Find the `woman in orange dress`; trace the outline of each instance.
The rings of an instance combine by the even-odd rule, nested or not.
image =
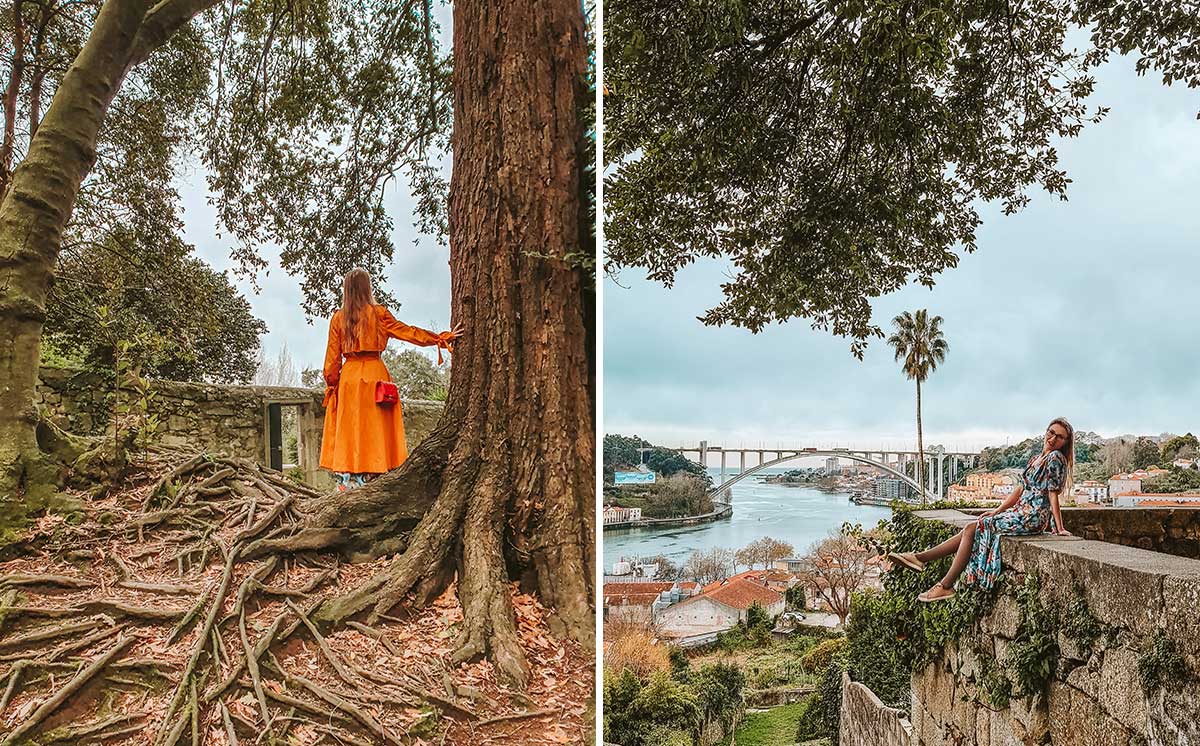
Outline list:
[[[385,406],[376,403],[376,384],[391,379],[380,355],[391,337],[422,346],[438,346],[440,363],[442,349],[450,350],[452,342],[461,334],[461,325],[453,330],[438,334],[397,321],[387,309],[375,303],[369,275],[364,269],[356,268],[346,275],[343,286],[343,305],[331,318],[323,372],[326,384],[324,425],[320,466],[335,472],[339,492],[364,484],[369,478],[402,465],[407,453],[400,402]]]

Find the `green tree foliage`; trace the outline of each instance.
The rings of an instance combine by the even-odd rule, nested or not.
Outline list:
[[[914,314],[906,311],[892,319],[894,332],[886,341],[894,350],[895,361],[901,362],[905,377],[916,382],[916,418],[919,460],[917,472],[922,502],[926,501],[925,486],[927,481],[924,466],[924,455],[921,394],[921,385],[945,358],[949,346],[941,331],[942,317],[936,315],[931,318],[924,308]]]
[[[1142,487],[1142,492],[1169,493],[1200,492],[1200,470],[1172,467],[1167,474],[1148,481]]]
[[[392,222],[382,203],[384,192],[397,178],[407,182],[417,200],[417,225],[428,232],[444,232],[444,186],[439,163],[448,146],[450,62],[436,44],[437,26],[425,7],[403,11],[392,3],[318,0],[301,4],[239,3],[196,3],[198,15],[131,71],[109,110],[100,135],[96,163],[82,187],[63,241],[65,256],[59,272],[87,279],[88,262],[71,261],[71,248],[89,247],[135,263],[178,261],[179,197],[172,185],[190,159],[201,158],[219,224],[237,243],[232,255],[243,272],[266,268],[259,246],[278,245],[283,267],[301,275],[308,312],[327,316],[340,300],[335,291],[344,272],[361,263],[378,282],[392,254]],[[13,81],[17,114],[12,145],[0,151],[0,194],[65,73],[89,34],[101,3],[49,0],[20,5],[27,44],[20,55],[4,53],[3,79]],[[14,13],[0,14],[0,32],[13,39]]]
[[[641,457],[638,449],[651,447],[650,443],[636,436],[626,436],[618,434],[609,434],[604,436],[603,445],[603,465],[605,482],[611,484],[614,479],[613,475],[616,467],[625,467],[636,466],[641,463]]]
[[[450,370],[448,366],[440,367],[419,351],[412,349],[404,349],[400,351],[385,350],[382,356],[382,360],[387,368],[392,381],[396,384],[402,399],[420,399],[444,401],[449,387]]]
[[[643,517],[660,518],[700,515],[712,512],[715,507],[709,492],[709,483],[691,474],[677,473],[660,480],[646,489],[643,507]]]
[[[716,663],[703,666],[692,674],[689,681],[691,689],[695,692],[700,712],[699,724],[694,731],[697,738],[708,723],[718,723],[725,733],[731,732],[734,721],[743,709],[743,692],[747,680],[738,666],[728,663]]]
[[[842,652],[846,645],[846,639],[842,637],[835,637],[823,641],[808,651],[801,659],[801,666],[805,671],[810,673],[823,672]]]
[[[1011,446],[988,447],[981,450],[980,459],[988,471],[997,471],[1009,468],[1024,468],[1032,458],[1040,452],[1043,444],[1039,438],[1029,438]]]
[[[1160,464],[1165,467],[1178,458],[1196,458],[1200,453],[1200,440],[1190,432],[1182,436],[1175,436],[1163,442],[1160,448]]]
[[[680,473],[690,474],[711,483],[711,479],[703,466],[686,458],[683,454],[663,448],[657,448],[645,454],[645,463],[650,469],[663,476],[668,477]]]
[[[855,355],[883,332],[871,322],[871,299],[905,286],[911,279],[931,287],[940,271],[957,266],[956,249],[975,251],[981,204],[999,201],[1007,214],[1024,207],[1034,187],[1065,199],[1068,182],[1053,143],[1100,119],[1107,109],[1089,109],[1093,70],[1115,52],[1137,50],[1138,72],[1158,71],[1166,83],[1200,84],[1195,11],[1169,0],[1114,4],[1092,0],[1061,0],[1021,6],[1019,13],[1008,2],[760,2],[712,4],[695,0],[633,0],[608,6],[605,13],[606,162],[616,166],[606,185],[606,237],[610,267],[635,266],[669,286],[680,269],[703,257],[725,257],[734,264],[732,279],[722,285],[724,300],[701,317],[706,324],[736,324],[757,332],[770,322],[805,316],[817,327],[850,337]],[[1090,30],[1090,42],[1079,48],[1079,27]]]
[[[671,668],[672,676],[674,679],[682,683],[686,683],[690,676],[691,671],[690,664],[690,660],[684,650],[678,646],[672,645],[668,652],[668,656]]]
[[[128,340],[152,338],[162,341],[155,353],[147,357],[141,373],[152,378],[221,383],[249,383],[254,377],[260,337],[268,327],[251,313],[250,306],[226,276],[189,255],[191,248],[170,235],[159,238],[157,251],[139,252],[130,244],[132,261],[124,260],[118,252],[90,246],[64,251],[59,260],[60,273],[50,294],[45,327],[46,339],[53,348],[97,368],[111,370],[115,364],[110,336]],[[107,241],[118,242],[119,230],[107,237]],[[108,309],[107,318],[103,318],[100,309]],[[175,250],[162,248],[169,243]]]
[[[785,601],[786,609],[790,611],[796,611],[806,609],[806,598],[805,591],[802,585],[798,584],[788,588],[785,592]]]
[[[1133,443],[1133,469],[1144,469],[1150,466],[1157,464],[1160,454],[1159,449],[1155,441],[1148,437],[1140,437]]]
[[[655,746],[664,730],[672,729],[691,733],[698,725],[701,714],[698,698],[690,687],[675,680],[666,672],[656,672],[646,681],[641,681],[629,668],[605,677],[604,696],[604,740],[627,746]]]

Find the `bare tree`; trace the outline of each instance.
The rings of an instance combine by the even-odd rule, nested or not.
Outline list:
[[[835,533],[815,545],[801,562],[801,568],[797,574],[810,598],[821,598],[838,617],[843,625],[850,611],[850,603],[853,593],[863,586],[867,572],[866,560],[869,554],[867,549],[850,537]]]
[[[707,550],[700,549],[693,552],[684,563],[682,570],[682,576],[702,584],[706,584],[729,577],[735,569],[733,552],[725,548],[714,548]]]
[[[765,569],[769,568],[774,561],[791,556],[796,552],[793,545],[787,542],[768,537],[762,537],[753,541],[735,553],[736,562],[740,565],[745,565],[754,570],[759,563]]]
[[[298,386],[299,376],[297,368],[285,340],[274,360],[267,359],[265,351],[260,348],[258,358],[257,367],[253,381],[255,386]]]
[[[1134,461],[1133,454],[1133,444],[1125,439],[1119,439],[1104,444],[1100,450],[1099,457],[1109,475],[1125,472],[1132,470]]]

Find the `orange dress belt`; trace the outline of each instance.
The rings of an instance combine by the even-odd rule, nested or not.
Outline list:
[[[344,353],[344,357],[347,359],[380,359],[382,353],[378,351],[358,351],[354,352]]]

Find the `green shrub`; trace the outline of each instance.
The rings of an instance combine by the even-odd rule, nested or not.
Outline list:
[[[796,742],[803,742],[824,737],[824,725],[821,721],[820,714],[819,694],[814,693],[801,702],[802,706],[796,736]]]
[[[662,742],[662,736],[672,730],[694,733],[699,723],[701,714],[700,701],[689,687],[674,680],[664,671],[657,672],[644,682],[628,668],[615,676],[606,678],[604,689],[604,740],[627,746],[659,746]]]
[[[801,658],[801,665],[804,671],[811,673],[823,671],[828,667],[834,656],[843,650],[847,646],[846,638],[841,637],[825,640],[817,645]]]

